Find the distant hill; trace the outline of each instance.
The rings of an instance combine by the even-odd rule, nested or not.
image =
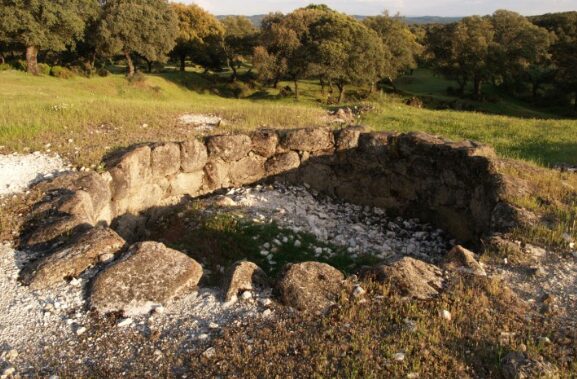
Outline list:
[[[449,17],[427,16],[423,16],[421,17],[404,17],[408,24],[420,24],[418,25],[427,24],[447,24],[459,21],[463,17]],[[247,16],[253,23],[256,26],[260,27],[262,19],[267,15],[262,14],[260,15]],[[361,20],[369,16],[354,15],[354,17]],[[229,15],[220,15],[216,18],[221,19]]]

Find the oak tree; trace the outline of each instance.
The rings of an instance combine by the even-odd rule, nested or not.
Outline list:
[[[129,78],[135,74],[135,67],[131,56],[134,52],[149,61],[165,61],[168,53],[174,48],[179,33],[177,16],[166,0],[108,0],[103,10],[103,16],[99,26],[100,52],[109,55],[123,54],[127,61]]]

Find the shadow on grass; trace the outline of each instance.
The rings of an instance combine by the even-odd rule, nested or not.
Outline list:
[[[542,140],[544,141],[539,141],[523,142],[512,145],[508,149],[512,156],[516,156],[523,159],[536,162],[551,167],[570,165],[577,166],[577,142],[550,142]]]

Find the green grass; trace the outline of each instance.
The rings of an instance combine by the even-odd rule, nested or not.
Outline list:
[[[221,78],[203,76],[195,72],[147,75],[145,82],[130,83],[120,74],[105,77],[62,79],[44,76],[34,77],[18,71],[2,71],[0,75],[2,94],[0,101],[0,145],[6,146],[2,152],[33,150],[40,150],[49,142],[52,146],[51,150],[60,152],[77,165],[95,165],[107,150],[139,142],[186,139],[191,131],[178,125],[177,119],[180,114],[191,112],[219,114],[229,122],[223,131],[253,129],[259,127],[286,128],[325,125],[326,107],[319,102],[327,97],[321,95],[318,83],[309,80],[301,83],[301,99],[298,103],[291,97],[278,97],[279,90],[255,87],[249,89],[250,99],[231,99],[227,83]],[[541,118],[526,118],[457,111],[416,109],[403,104],[401,96],[375,95],[367,104],[375,106],[375,111],[366,114],[360,121],[373,129],[405,132],[418,130],[440,135],[453,139],[472,139],[494,146],[501,156],[519,158],[547,165],[562,163],[577,164],[577,120],[545,119],[546,114],[536,112]],[[414,80],[402,89],[417,94],[433,93],[438,97],[448,83],[443,79],[425,75],[418,71]],[[516,104],[505,100],[500,106],[513,115]],[[351,100],[357,89],[351,88]],[[284,82],[278,88],[293,84]],[[360,104],[354,101],[347,105]]]
[[[469,139],[488,144],[494,147],[499,155],[512,158],[518,158],[531,161],[545,165],[552,165],[562,163],[577,164],[577,120],[559,120],[527,119],[478,113],[453,111],[444,110],[440,111],[421,109],[415,109],[395,101],[391,101],[386,98],[380,101],[376,111],[367,115],[363,121],[376,130],[383,130],[405,132],[418,130],[443,136],[454,140]]]

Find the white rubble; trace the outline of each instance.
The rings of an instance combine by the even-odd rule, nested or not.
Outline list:
[[[187,126],[191,126],[198,130],[211,130],[217,127],[221,124],[222,120],[221,118],[213,115],[195,114],[182,114],[178,119],[179,123]]]
[[[51,156],[37,152],[35,153],[23,155],[18,154],[4,155],[0,155],[0,196],[24,192],[29,186],[45,179],[50,179],[59,173],[69,170],[62,158],[58,155]]]
[[[255,223],[273,222],[282,228],[289,229],[296,233],[312,233],[319,241],[346,248],[353,257],[368,254],[384,259],[399,255],[410,255],[422,259],[435,261],[441,258],[451,246],[445,233],[415,219],[389,218],[383,209],[355,205],[337,201],[300,186],[285,186],[278,183],[273,186],[261,186],[237,188],[229,190],[227,196]],[[269,257],[271,245],[279,245],[289,242],[285,235],[281,240],[277,239],[262,246],[261,255]],[[329,257],[332,253],[317,246],[313,251],[316,257]],[[298,239],[294,241],[294,247],[300,247],[303,243]]]

